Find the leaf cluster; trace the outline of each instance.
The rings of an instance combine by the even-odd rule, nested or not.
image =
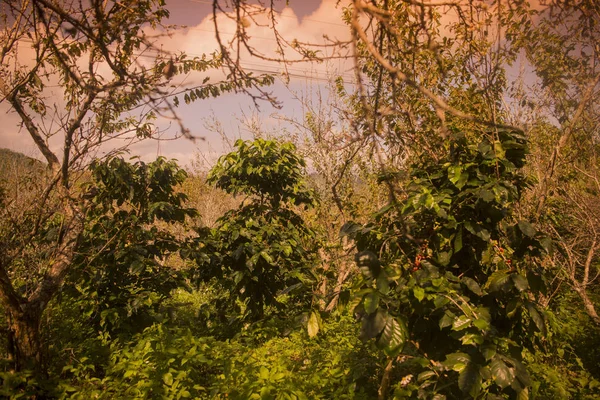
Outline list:
[[[315,272],[317,236],[294,210],[293,205],[310,205],[315,201],[312,192],[305,187],[303,180],[304,161],[295,154],[295,146],[270,140],[257,139],[253,142],[236,141],[236,150],[222,157],[209,174],[208,182],[233,194],[243,193],[251,197],[250,202],[228,212],[217,220],[217,226],[213,229],[200,229],[198,238],[181,254],[196,261],[192,274],[195,280],[204,282],[215,281],[229,294],[219,305],[222,319],[231,321],[261,320],[268,309],[281,310],[305,306],[310,300],[310,287],[318,280]]]
[[[527,183],[520,171],[526,152],[526,142],[519,132],[502,131],[495,134],[481,134],[477,141],[457,132],[447,145],[448,152],[445,161],[435,164],[427,160],[413,166],[406,199],[388,205],[376,214],[373,221],[363,226],[348,223],[341,232],[354,238],[358,252],[355,260],[363,275],[354,284],[349,303],[362,322],[361,337],[365,340],[374,339],[390,358],[403,354],[411,355],[419,373],[416,382],[396,387],[397,393],[422,397],[427,393],[452,397],[511,396],[526,396],[531,382],[521,354],[524,348],[533,348],[536,336],[546,332],[545,318],[533,299],[545,288],[535,259],[548,243],[527,221],[511,222],[511,211]]]
[[[89,320],[104,330],[115,332],[121,329],[139,331],[150,322],[148,311],[156,309],[162,300],[176,287],[181,284],[182,274],[165,264],[166,257],[179,251],[179,240],[168,226],[174,224],[184,224],[186,217],[194,217],[197,211],[185,207],[186,195],[177,191],[177,186],[183,182],[187,175],[175,162],[160,158],[149,164],[138,161],[132,164],[120,158],[113,158],[102,162],[95,162],[90,166],[91,182],[84,184],[86,203],[85,228],[78,242],[75,265],[66,285],[66,291],[80,304],[81,310]]]
[[[241,193],[252,196],[260,197],[260,200],[268,202],[272,208],[277,209],[283,203],[309,206],[315,201],[313,193],[306,187],[303,179],[305,164],[304,160],[297,155],[295,146],[291,143],[279,143],[273,140],[258,139],[252,142],[245,142],[240,139],[235,144],[236,150],[220,158],[217,164],[209,173],[208,182],[234,195]]]

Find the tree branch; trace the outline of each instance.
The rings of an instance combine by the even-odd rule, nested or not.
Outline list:
[[[83,229],[83,222],[80,215],[76,215],[69,205],[65,205],[65,210],[71,217],[71,222],[70,226],[66,227],[64,236],[61,244],[53,260],[51,268],[45,275],[28,299],[28,307],[34,308],[39,307],[43,309],[62,285],[69,269],[71,265],[78,239]]]
[[[571,120],[567,122],[562,134],[558,142],[554,148],[544,176],[541,185],[541,192],[536,210],[536,214],[539,219],[547,198],[548,186],[549,181],[555,173],[557,161],[561,152],[574,132],[576,124],[582,116],[586,108],[594,93],[595,88],[600,81],[600,73],[598,73],[584,94]]]
[[[96,96],[96,91],[91,91],[82,105],[75,119],[71,121],[71,125],[66,132],[65,137],[64,151],[62,169],[62,182],[63,186],[68,187],[69,185],[69,168],[70,152],[73,141],[73,136],[75,132],[80,126],[83,119],[89,110]]]
[[[0,299],[11,313],[22,313],[21,304],[22,299],[16,292],[7,273],[4,263],[4,259],[0,258]]]
[[[30,116],[25,111],[22,106],[21,101],[17,96],[17,91],[15,90],[8,99],[15,110],[19,115],[33,140],[46,159],[52,171],[57,172],[60,168],[60,164],[56,155],[52,152],[47,144],[42,137],[37,127]]]

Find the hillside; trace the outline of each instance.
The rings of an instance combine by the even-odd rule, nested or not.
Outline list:
[[[0,175],[3,179],[7,179],[10,176],[14,176],[16,172],[20,174],[26,171],[34,171],[38,170],[40,171],[45,168],[45,163],[33,158],[27,156],[21,153],[12,151],[8,149],[0,148]]]

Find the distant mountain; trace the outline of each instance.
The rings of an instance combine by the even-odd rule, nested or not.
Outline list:
[[[3,148],[0,148],[0,167],[9,166],[13,166],[17,165],[25,167],[37,166],[41,167],[45,167],[45,163],[43,162],[18,152]]]
[[[27,156],[21,153],[12,151],[12,150],[0,148],[0,180],[31,173],[40,173],[46,169],[46,164],[36,159]]]

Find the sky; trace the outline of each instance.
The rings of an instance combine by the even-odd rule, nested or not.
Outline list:
[[[219,156],[227,152],[236,138],[250,139],[257,129],[248,129],[248,124],[258,128],[263,134],[284,133],[294,134],[294,126],[285,120],[302,121],[305,111],[298,97],[315,102],[321,97],[327,103],[329,80],[341,75],[348,83],[353,80],[352,64],[350,60],[332,60],[325,63],[303,63],[288,65],[289,79],[286,84],[283,78],[277,78],[275,84],[268,88],[281,103],[281,109],[277,109],[265,102],[256,105],[246,94],[225,94],[213,99],[201,100],[186,106],[182,101],[177,111],[185,127],[202,140],[192,141],[183,138],[175,140],[149,140],[130,146],[131,155],[139,156],[148,161],[160,156],[177,159],[182,165],[189,166],[196,160],[204,161],[203,168],[209,168]],[[331,39],[346,40],[350,38],[349,28],[341,20],[342,10],[338,0],[274,0],[275,8],[279,13],[277,20],[277,31],[289,41],[295,40],[319,44],[326,44],[325,34]],[[170,16],[166,23],[178,25],[170,37],[157,38],[156,46],[172,53],[183,51],[191,57],[214,52],[217,48],[212,17],[212,0],[166,0]],[[19,128],[19,119],[4,100],[0,105],[0,148],[7,148],[41,159],[41,154],[25,130]],[[260,25],[260,16],[256,23],[250,23],[247,29],[252,44],[266,56],[278,57],[272,30],[268,27]],[[242,62],[246,70],[258,73],[266,71],[278,73],[285,71],[283,65],[245,56]],[[235,22],[220,18],[219,30],[223,40],[230,39],[236,28]],[[172,138],[180,133],[179,127],[166,119],[159,122],[160,128],[166,130],[163,139]],[[200,84],[206,75],[194,74],[189,76],[177,76],[173,83]],[[56,138],[50,141],[51,149],[60,154],[62,142]],[[207,72],[213,83],[223,77],[220,71]],[[518,70],[508,70],[509,74],[517,75]],[[443,15],[448,22],[452,15]],[[329,55],[328,50],[324,48],[324,56]]]
[[[268,133],[291,128],[289,124],[281,121],[287,118],[301,119],[303,112],[298,97],[313,96],[319,92],[326,96],[326,81],[332,74],[351,77],[350,66],[341,61],[319,64],[311,63],[295,64],[289,67],[290,79],[286,86],[280,78],[269,89],[282,104],[281,110],[274,108],[266,102],[259,104],[259,109],[248,96],[243,94],[226,94],[216,98],[198,101],[189,105],[182,104],[177,110],[184,124],[196,136],[204,138],[193,142],[186,139],[158,141],[148,140],[130,147],[131,154],[150,160],[159,155],[176,159],[183,165],[190,166],[194,160],[204,160],[205,167],[228,150],[227,142],[232,143],[237,137],[252,138],[252,133],[245,125],[252,124],[261,126]],[[275,1],[276,10],[280,12],[277,29],[286,39],[324,43],[323,35],[327,34],[330,38],[345,39],[350,35],[348,29],[341,20],[341,8],[337,7],[337,0],[290,0],[287,7],[285,1]],[[212,19],[212,0],[167,0],[167,8],[170,12],[169,24],[183,25],[169,38],[164,38],[158,45],[168,51],[183,51],[191,56],[213,52],[217,47]],[[25,130],[18,130],[19,118],[11,111],[6,102],[1,102],[0,107],[0,148],[7,148],[41,159],[39,151]],[[256,47],[266,55],[275,56],[275,41],[269,28],[252,25],[247,29]],[[283,71],[283,66],[262,60],[246,58],[245,67],[252,71]],[[160,125],[167,131],[163,137],[167,139],[178,133],[179,128],[165,122]],[[223,39],[227,39],[229,33],[235,30],[230,21],[224,21],[220,29]],[[201,81],[203,76],[185,77],[187,84]],[[209,127],[219,125],[227,138],[225,143],[221,134]],[[60,151],[61,144],[58,140],[50,143],[53,150]],[[218,73],[213,72],[212,79],[219,79]]]

